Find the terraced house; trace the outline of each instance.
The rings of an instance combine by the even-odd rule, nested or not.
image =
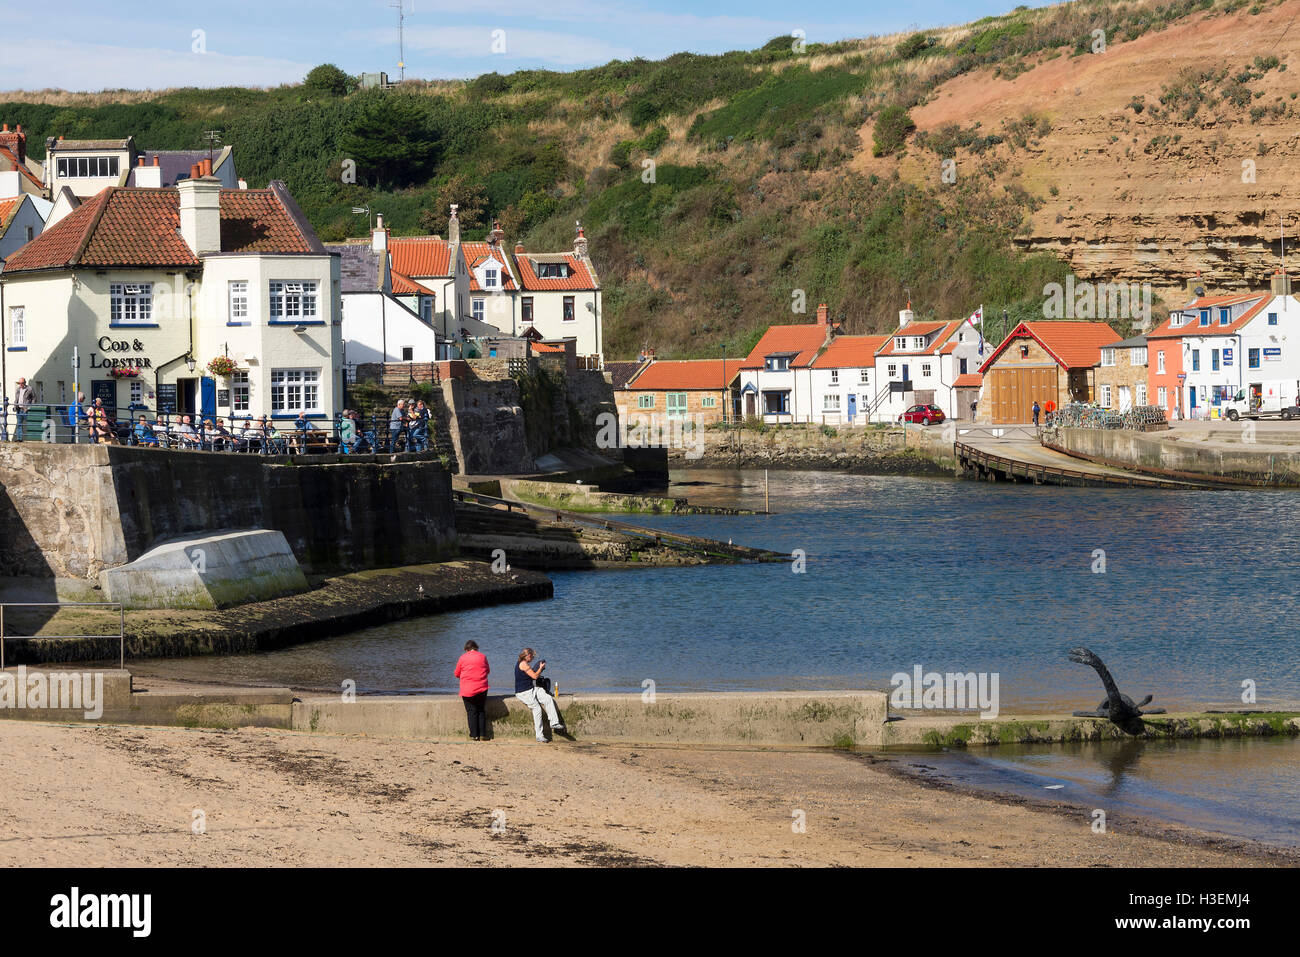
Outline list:
[[[329,255],[282,182],[274,181],[265,189],[225,189],[204,163],[173,188],[105,188],[13,255],[3,273],[3,375],[8,382],[23,375],[34,385],[39,403],[67,404],[77,388],[119,410],[136,407],[209,416],[333,417],[340,397],[340,257]],[[209,370],[209,363],[218,358],[233,360],[234,370],[224,376]]]

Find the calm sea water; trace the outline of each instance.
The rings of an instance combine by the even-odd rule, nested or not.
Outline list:
[[[1300,704],[1299,598],[1296,580],[1300,541],[1300,495],[1292,492],[1184,492],[991,485],[953,480],[772,472],[771,516],[643,516],[644,523],[806,555],[806,572],[797,575],[789,564],[556,573],[554,601],[497,607],[401,622],[277,652],[239,657],[148,662],[141,671],[202,679],[331,688],[350,678],[364,691],[454,691],[452,669],[466,638],[475,637],[496,669],[495,688],[507,689],[518,648],[536,647],[565,691],[635,691],[651,678],[659,691],[888,688],[890,675],[921,665],[926,671],[997,672],[1004,712],[1092,707],[1104,696],[1092,669],[1066,661],[1068,647],[1085,643],[1105,659],[1122,690],[1136,699],[1151,692],[1164,707],[1242,707],[1243,682],[1254,682],[1258,708]],[[762,472],[693,471],[675,474],[675,492],[701,503],[763,507]]]

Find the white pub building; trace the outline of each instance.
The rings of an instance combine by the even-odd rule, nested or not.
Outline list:
[[[25,377],[35,390],[37,404],[68,405],[78,389],[114,408],[119,420],[130,410],[220,417],[333,418],[341,401],[340,264],[323,246],[281,181],[262,189],[228,189],[206,169],[206,160],[172,188],[105,188],[13,255],[0,275],[5,388],[11,396],[16,378]]]

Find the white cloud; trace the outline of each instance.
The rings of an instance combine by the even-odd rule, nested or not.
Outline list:
[[[195,53],[188,49],[181,50],[101,45],[62,40],[38,41],[24,40],[7,36],[4,84],[11,89],[59,88],[64,90],[94,92],[107,89],[161,89],[169,87],[270,86],[299,81],[315,65],[268,57],[227,55],[209,45],[207,53]]]

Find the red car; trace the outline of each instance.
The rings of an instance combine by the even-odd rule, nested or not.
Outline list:
[[[900,423],[908,422],[926,425],[943,422],[945,418],[944,412],[935,405],[917,405],[910,408],[900,415],[898,421]]]

